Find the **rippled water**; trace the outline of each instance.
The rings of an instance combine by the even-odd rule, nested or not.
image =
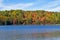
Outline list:
[[[60,26],[59,28],[60,25],[13,25],[11,26],[0,26],[0,40],[60,40],[60,37],[51,37],[47,38],[47,37],[42,38],[38,37],[34,37],[34,36],[30,34],[35,33],[47,32],[56,31],[60,31]]]

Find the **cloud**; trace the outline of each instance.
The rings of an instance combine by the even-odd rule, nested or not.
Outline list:
[[[6,10],[17,9],[23,9],[31,6],[35,4],[31,3],[27,3],[23,4],[24,3],[18,3],[20,4],[8,5],[9,6],[4,5],[2,6],[2,10]]]
[[[50,8],[56,6],[60,4],[60,1],[59,3],[60,0],[57,1],[58,0],[50,2],[45,5],[44,4],[45,8]]]
[[[3,0],[0,0],[0,7],[2,4]]]
[[[60,12],[60,6],[58,6],[54,8],[48,11],[55,11]]]
[[[60,0],[57,0],[50,2],[40,8],[41,9],[49,11],[59,11],[60,5],[59,7],[60,3]]]
[[[2,1],[4,0],[0,0],[0,3],[4,2]]]
[[[41,5],[41,1],[43,3],[44,1],[47,2],[44,0],[43,1],[41,0],[39,0],[35,2],[29,3],[21,3],[9,5],[4,5],[3,2],[5,0],[0,0],[0,10],[7,10],[16,9],[29,10],[40,10],[53,11],[60,11],[60,0],[56,0],[45,3],[47,4],[42,4]],[[7,0],[7,1],[8,1],[9,0]]]
[[[3,0],[0,0],[0,11],[2,8],[3,4]]]
[[[36,6],[33,7],[33,6],[30,8],[26,10],[42,10],[51,11],[55,11],[59,12],[60,10],[60,5],[59,7],[60,3],[60,0],[53,0],[55,1],[51,1],[47,3],[42,5],[43,4],[39,5],[37,2],[37,6]],[[35,3],[35,5],[36,5],[36,4]]]
[[[9,5],[5,4],[7,5],[3,4],[3,1],[5,0],[0,0],[0,10],[6,10],[17,9],[24,9],[29,7],[33,5],[35,4],[33,3],[21,3],[10,5]],[[9,0],[7,0],[7,1],[8,1]]]

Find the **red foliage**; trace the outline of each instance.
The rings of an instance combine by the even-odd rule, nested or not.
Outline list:
[[[17,21],[16,17],[13,21],[13,24],[16,24],[16,19]]]

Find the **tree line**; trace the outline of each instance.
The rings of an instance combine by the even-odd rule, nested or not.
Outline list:
[[[18,10],[6,10],[4,11],[0,11],[0,25],[21,25],[19,24],[24,25],[29,25],[31,24],[36,25],[34,24],[39,25],[44,24],[42,25],[47,24],[60,24],[60,12],[50,12],[42,10],[30,11]]]

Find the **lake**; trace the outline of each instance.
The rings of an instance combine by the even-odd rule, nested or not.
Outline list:
[[[31,34],[38,33],[42,33],[55,31],[60,31],[60,25],[7,25],[9,26],[6,25],[4,26],[0,26],[0,40],[60,40],[60,37],[48,37],[50,38],[45,37],[41,38],[42,37],[36,37]]]

